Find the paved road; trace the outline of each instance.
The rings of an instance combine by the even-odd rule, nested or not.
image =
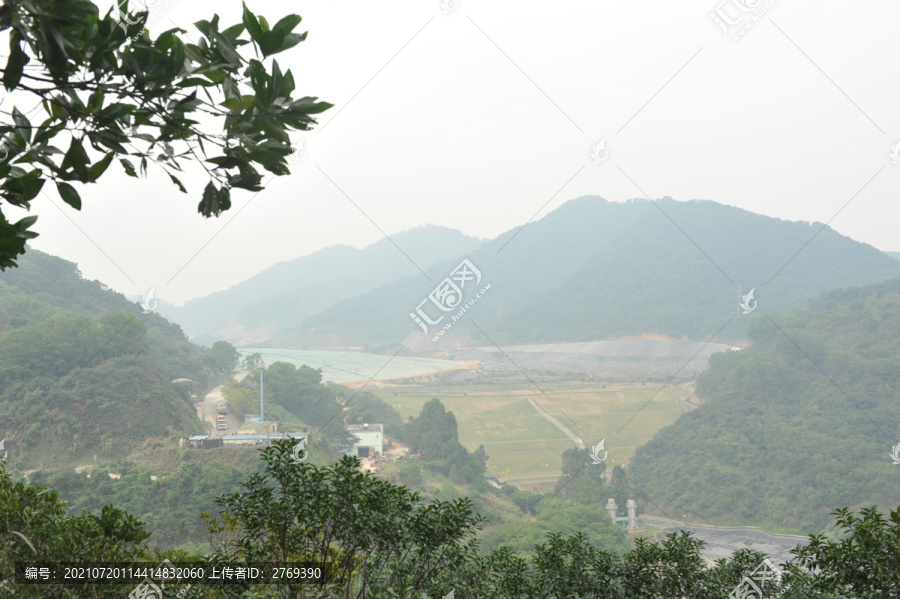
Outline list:
[[[581,438],[576,435],[558,420],[545,411],[532,397],[526,396],[528,400],[538,413],[556,427],[568,437],[573,440],[579,449],[583,450],[585,449],[585,445]]]
[[[665,519],[641,515],[638,520],[652,526],[664,528],[666,533],[682,530],[690,532],[694,537],[707,543],[701,552],[708,562],[728,557],[740,549],[751,549],[764,553],[778,563],[788,561],[791,557],[789,550],[808,541],[807,537],[788,535],[779,535],[752,528],[729,528],[677,522]]]

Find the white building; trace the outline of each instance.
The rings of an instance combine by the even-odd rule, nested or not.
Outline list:
[[[360,425],[347,425],[346,428],[348,432],[356,436],[360,440],[352,446],[350,451],[354,453],[359,457],[370,457],[374,451],[379,454],[383,453],[384,438],[383,437],[383,424],[362,424]]]

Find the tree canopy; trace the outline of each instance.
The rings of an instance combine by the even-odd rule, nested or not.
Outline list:
[[[291,70],[283,71],[274,58],[268,66],[262,61],[304,42],[306,34],[293,33],[302,17],[291,13],[271,25],[244,6],[242,23],[221,27],[218,16],[193,24],[201,36],[197,44],[189,41],[186,30],[173,28],[152,39],[145,27],[149,11],[127,12],[128,0],[117,0],[118,6],[103,15],[91,0],[5,0],[0,7],[0,30],[9,34],[10,48],[2,83],[17,105],[2,113],[0,167],[0,270],[17,265],[16,257],[24,253],[27,240],[36,237],[34,215],[11,223],[2,212],[3,201],[26,210],[50,180],[65,203],[80,210],[82,199],[77,186],[98,182],[115,159],[128,176],[146,175],[151,162],[161,169],[181,192],[188,192],[178,177],[187,163],[201,163],[209,178],[197,210],[206,217],[217,216],[231,207],[231,189],[263,190],[262,169],[276,176],[289,174],[286,158],[292,151],[289,130],[307,130],[317,122],[312,116],[332,106],[313,97],[294,97],[295,83]],[[36,100],[43,116],[29,116]],[[245,45],[254,49],[256,57],[249,57]]]
[[[122,585],[74,586],[67,582],[43,587],[23,584],[12,576],[14,563],[22,560],[92,562],[121,560],[160,561],[164,556],[176,562],[303,561],[324,563],[324,579],[315,585],[254,585],[252,589],[210,586],[192,589],[183,596],[212,598],[265,597],[416,598],[446,596],[452,589],[460,599],[543,599],[547,597],[573,599],[719,599],[736,595],[739,587],[767,556],[747,548],[708,565],[700,553],[706,544],[685,532],[669,534],[659,541],[636,538],[633,549],[622,554],[594,546],[580,531],[567,534],[545,531],[533,539],[533,554],[526,558],[516,555],[508,546],[481,553],[476,535],[482,521],[468,498],[429,501],[403,487],[360,472],[358,459],[349,457],[324,467],[293,461],[293,441],[278,441],[262,451],[263,470],[246,478],[239,491],[218,497],[219,514],[201,513],[213,538],[212,552],[202,556],[171,550],[153,552],[144,544],[150,532],[141,521],[117,507],[106,506],[96,512],[67,516],[64,503],[54,490],[15,481],[0,462],[0,594],[17,597],[124,597]],[[809,546],[794,548],[790,562],[774,564],[783,571],[782,583],[766,587],[764,595],[786,599],[896,598],[900,577],[900,511],[894,510],[886,520],[875,508],[865,508],[858,516],[845,509],[832,512],[841,531],[839,541],[811,536]],[[558,499],[547,513],[548,522],[567,514],[576,528],[590,525],[589,506],[578,506],[577,513],[566,512]],[[196,478],[200,473],[197,465],[185,476]]]

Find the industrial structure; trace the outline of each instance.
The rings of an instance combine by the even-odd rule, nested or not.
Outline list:
[[[252,421],[238,427],[235,431],[236,435],[261,434],[273,434],[277,433],[277,422],[267,421]]]
[[[212,449],[227,446],[250,446],[267,445],[273,441],[291,438],[298,439],[306,439],[310,434],[306,432],[276,433],[278,432],[264,433],[251,432],[228,435],[224,435],[214,438],[204,435],[193,436],[186,440],[182,439],[182,444],[186,444],[190,449]]]
[[[350,447],[350,452],[354,452],[357,457],[376,457],[371,454],[379,455],[383,453],[384,445],[383,424],[366,424],[357,425],[346,425],[346,430],[359,440]]]
[[[627,516],[618,516],[618,506],[614,498],[609,498],[605,508],[611,518],[617,525],[630,531],[634,531],[638,530],[636,512],[637,508],[637,504],[632,495],[626,502]]]

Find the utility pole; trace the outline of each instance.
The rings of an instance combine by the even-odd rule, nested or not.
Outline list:
[[[263,360],[260,360],[259,364],[260,372],[260,422],[264,422],[264,401],[263,380],[265,365]]]

